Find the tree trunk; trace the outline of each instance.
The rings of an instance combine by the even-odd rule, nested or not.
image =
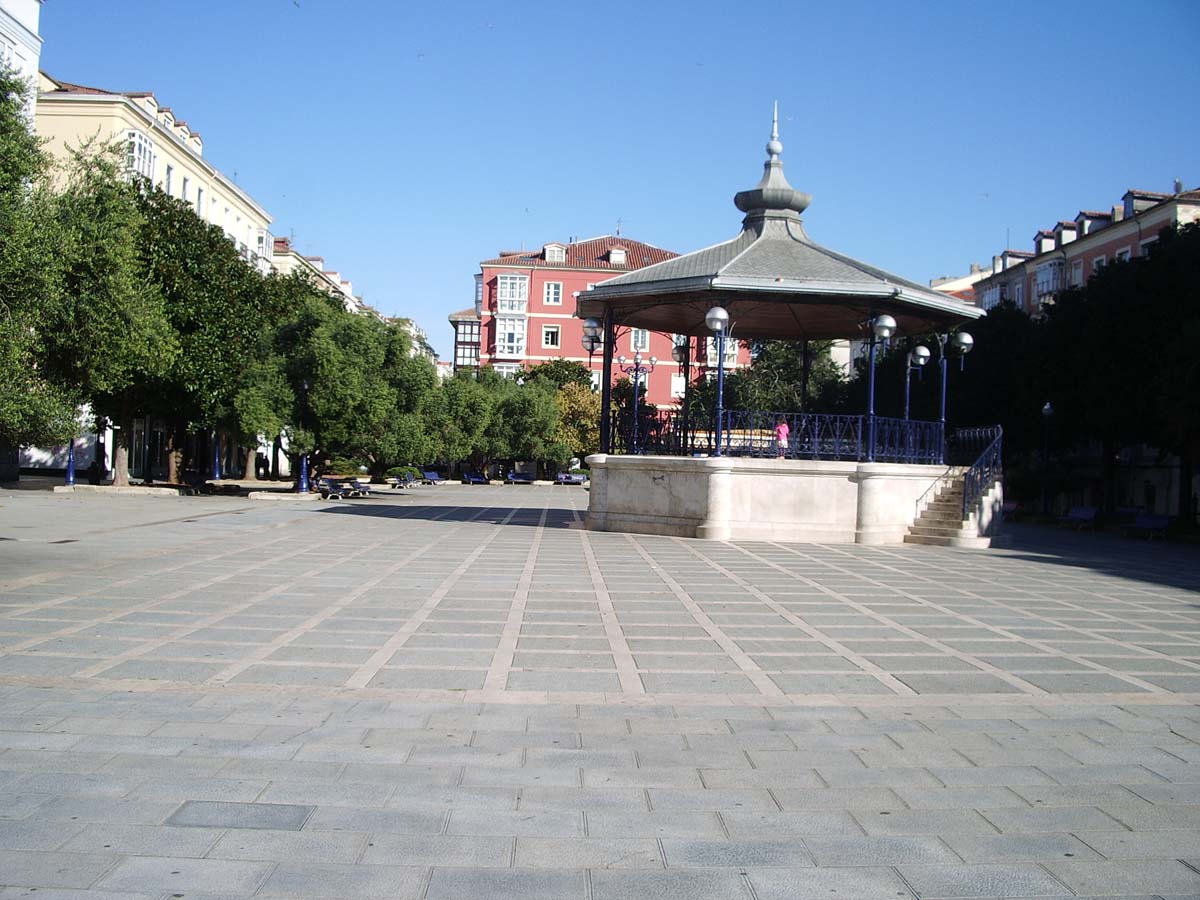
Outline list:
[[[249,481],[258,481],[257,450],[257,441],[251,441],[252,445],[245,448],[245,463],[243,479]]]
[[[168,420],[167,473],[167,483],[176,484],[181,483],[182,455],[182,446],[185,439],[182,424],[177,420]]]
[[[272,443],[271,457],[270,462],[270,475],[272,480],[278,480],[280,476],[280,463],[281,439],[277,436]]]
[[[128,395],[123,395],[120,402],[120,410],[118,416],[118,427],[115,431],[114,438],[113,463],[113,486],[120,487],[129,486],[129,464],[130,444],[133,428],[132,408]]]

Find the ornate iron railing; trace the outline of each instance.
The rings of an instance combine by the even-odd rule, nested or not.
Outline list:
[[[980,499],[1002,475],[1002,428],[997,425],[992,427],[960,429],[954,433],[955,444],[961,448],[984,446],[983,450],[978,455],[964,475],[963,484],[963,519],[968,518],[968,513]]]
[[[942,454],[942,425],[937,422],[876,417],[874,454],[869,453],[868,417],[860,415],[764,412],[726,409],[723,415],[721,456],[853,461],[873,460],[881,462],[925,464],[939,464]],[[709,421],[694,422],[685,432],[682,426],[682,416],[676,411],[644,410],[638,418],[636,449],[634,443],[633,415],[624,411],[615,411],[612,420],[613,452],[659,455],[712,455],[716,450],[713,423]],[[788,424],[788,437],[781,455],[775,428],[782,421]]]

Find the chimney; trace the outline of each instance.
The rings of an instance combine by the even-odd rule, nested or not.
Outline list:
[[[1173,185],[1175,194],[1179,194],[1183,192],[1183,183],[1181,179],[1175,178]]]
[[[1000,272],[1002,270],[1001,261],[1001,255],[994,255],[993,257],[992,268],[993,274]]]
[[[1115,223],[1124,220],[1124,205],[1113,205],[1111,209],[1112,221]]]
[[[974,275],[979,273],[981,269],[980,265],[977,263],[971,263],[970,268],[970,274]]]

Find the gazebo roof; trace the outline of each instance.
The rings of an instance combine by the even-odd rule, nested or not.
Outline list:
[[[601,317],[611,308],[615,323],[669,333],[708,335],[704,314],[716,304],[729,310],[732,336],[739,338],[820,339],[855,338],[866,333],[866,321],[872,314],[887,312],[896,318],[901,335],[946,331],[984,315],[984,310],[816,244],[807,236],[800,216],[812,198],[792,188],[784,176],[776,117],[762,179],[755,188],[736,194],[735,205],[746,214],[742,232],[733,239],[605,281],[577,298],[577,317]]]

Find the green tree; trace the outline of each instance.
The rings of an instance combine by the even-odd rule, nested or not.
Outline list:
[[[72,152],[63,189],[53,200],[53,225],[63,244],[59,265],[63,288],[46,307],[44,338],[46,374],[56,382],[77,389],[79,395],[118,423],[114,457],[114,485],[128,485],[128,455],[134,413],[147,399],[147,384],[167,374],[178,351],[178,341],[170,323],[162,293],[147,277],[138,246],[145,222],[140,206],[138,186],[125,175],[122,149],[116,143],[98,148],[88,145]]]
[[[591,384],[591,373],[589,369],[580,363],[565,359],[555,359],[530,367],[527,371],[525,377],[526,382],[532,379],[544,379],[553,384],[556,390],[570,384],[575,384],[590,388]]]
[[[559,388],[555,398],[560,414],[560,421],[553,440],[552,460],[561,463],[573,457],[583,458],[597,451],[599,446],[599,427],[601,408],[601,396],[587,384],[568,382]]]
[[[43,179],[49,164],[23,110],[29,86],[6,67],[0,70],[0,445],[64,442],[76,435],[76,412],[82,396],[70,385],[48,379],[44,363],[47,306],[55,305],[60,286],[59,272],[60,244],[48,206],[47,190]]]
[[[460,370],[451,378],[439,385],[423,398],[420,411],[425,430],[430,439],[430,455],[450,462],[459,463],[469,460],[477,463],[486,458],[487,450],[486,432],[496,408],[496,395],[470,372]]]

